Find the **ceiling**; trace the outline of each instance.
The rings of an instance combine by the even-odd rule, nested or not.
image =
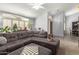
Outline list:
[[[43,9],[39,8],[41,9],[37,10],[33,9],[31,5],[28,4],[30,3],[0,3],[0,10],[3,11],[7,11],[13,13],[22,15],[30,17],[36,17],[41,14],[45,12],[52,12],[52,14],[55,14],[58,10],[61,11],[65,11],[66,12],[72,9],[74,9],[74,8],[79,6],[79,4],[77,3],[44,3],[41,5],[45,8]]]

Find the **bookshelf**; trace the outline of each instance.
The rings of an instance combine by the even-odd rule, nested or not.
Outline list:
[[[74,21],[76,22],[72,22],[72,35],[77,36],[79,36],[79,21]]]

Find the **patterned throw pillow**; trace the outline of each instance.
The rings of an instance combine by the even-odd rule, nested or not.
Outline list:
[[[0,45],[6,44],[7,43],[7,39],[6,38],[2,36],[1,38],[0,36]]]
[[[38,55],[39,51],[38,53],[38,46],[25,46],[23,50],[20,55]]]

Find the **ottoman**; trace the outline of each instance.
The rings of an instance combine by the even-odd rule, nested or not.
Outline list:
[[[9,55],[51,55],[52,53],[53,52],[49,49],[45,47],[38,45],[34,43],[31,43],[27,45],[16,50],[8,54]]]

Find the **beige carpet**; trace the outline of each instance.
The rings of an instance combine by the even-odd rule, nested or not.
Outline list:
[[[60,47],[58,53],[58,55],[79,55],[79,51],[78,42],[78,38],[74,37],[67,37],[63,38],[57,38],[60,39]]]

